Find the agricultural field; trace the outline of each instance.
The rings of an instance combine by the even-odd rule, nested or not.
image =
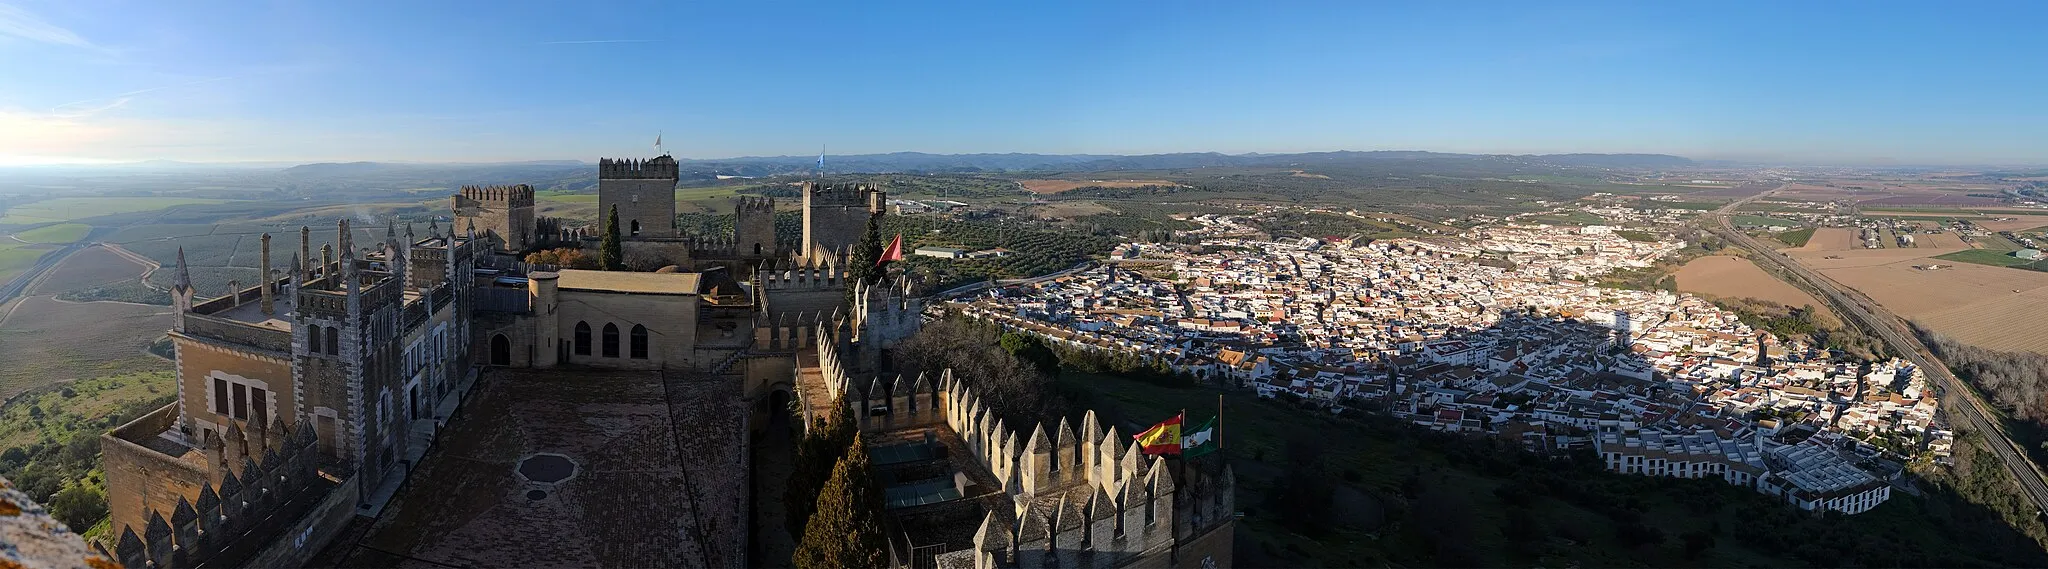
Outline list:
[[[2048,260],[2033,260],[2021,259],[2011,254],[2011,250],[1987,249],[1971,249],[1946,254],[1935,257],[1937,259],[1997,267],[2005,267],[2048,271]]]
[[[1965,343],[1993,350],[2048,352],[2048,305],[2048,273],[1962,263],[1943,263],[1940,270],[1926,270],[1914,267],[1930,264],[1924,259],[1908,259],[1890,263],[1820,269],[1824,275],[1866,294],[1893,312]]]
[[[1808,240],[1802,245],[1797,248],[1801,251],[1840,251],[1855,250],[1860,248],[1855,229],[1839,227],[1823,227],[1815,230]]]
[[[148,267],[134,262],[102,247],[86,247],[75,252],[58,265],[42,275],[38,281],[27,291],[29,295],[58,294],[117,283],[121,281],[137,280]]]
[[[1180,186],[1176,182],[1160,179],[1136,180],[1076,180],[1054,179],[1027,179],[1017,181],[1025,189],[1038,194],[1056,194],[1086,187],[1115,188],[1137,188],[1163,186]],[[1326,175],[1319,179],[1329,179]]]
[[[48,244],[68,244],[83,238],[91,231],[92,227],[88,225],[73,223],[61,223],[44,226],[29,230],[20,231],[12,235],[14,240],[31,243]]]
[[[1798,221],[1755,215],[1735,215],[1730,217],[1730,221],[1737,226],[1768,226],[1797,227],[1803,224]]]
[[[114,374],[167,369],[170,363],[146,352],[148,345],[166,332],[170,324],[170,308],[125,303],[60,301],[50,296],[25,296],[0,309],[0,360],[9,364],[0,367],[0,397],[7,397],[42,385]]]
[[[5,283],[21,272],[33,266],[39,257],[48,252],[47,246],[25,244],[9,239],[0,239],[0,283]]]
[[[1791,247],[1803,247],[1809,242],[1818,228],[1810,227],[1777,233],[1771,236]]]
[[[1824,302],[1764,271],[1747,258],[1724,255],[1711,255],[1693,259],[1681,267],[1675,276],[1679,291],[1717,297],[1736,298],[1750,298],[1770,301],[1792,307],[1812,305],[1826,310]]]
[[[153,211],[181,205],[210,204],[224,203],[228,200],[200,198],[163,197],[77,197],[73,198],[59,198],[18,205],[7,210],[4,217],[0,217],[0,225],[21,225],[45,223],[66,222],[107,215]]]

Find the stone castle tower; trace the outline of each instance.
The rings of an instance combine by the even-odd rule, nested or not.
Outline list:
[[[599,231],[615,205],[619,213],[621,236],[633,237],[673,238],[678,236],[674,193],[679,180],[679,166],[671,156],[662,156],[647,160],[616,159],[602,158],[599,164]]]
[[[779,251],[775,225],[775,203],[772,197],[742,196],[736,200],[734,226],[737,255],[748,258],[765,258],[777,255]]]
[[[509,186],[463,186],[458,194],[451,197],[455,231],[466,232],[473,228],[480,234],[496,238],[499,251],[517,253],[537,244],[540,239],[536,232],[534,211],[535,197],[533,189],[527,184]]]
[[[884,211],[886,200],[885,192],[872,186],[851,184],[824,184],[805,182],[802,187],[803,211],[803,233],[800,254],[812,258],[827,258],[858,243],[865,233],[869,217]]]

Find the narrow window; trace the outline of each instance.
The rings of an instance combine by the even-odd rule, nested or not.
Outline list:
[[[268,394],[267,390],[260,388],[250,387],[251,399],[251,409],[250,414],[254,419],[254,423],[266,427],[270,426],[267,413],[267,398]]]
[[[631,329],[630,336],[630,353],[632,358],[637,359],[648,359],[648,330],[642,325],[636,325]]]
[[[239,384],[233,384],[233,418],[247,420],[247,395],[246,386]]]
[[[310,326],[308,329],[308,339],[306,352],[310,353],[319,353],[322,342],[321,326]]]
[[[591,330],[589,326],[586,322],[578,322],[575,328],[574,335],[574,354],[586,356],[591,354]]]
[[[753,253],[756,257],[762,255],[763,245],[759,243],[755,243],[753,246]]]
[[[338,329],[330,327],[326,330],[325,338],[326,352],[330,355],[339,355]]]
[[[223,416],[229,416],[231,412],[229,402],[229,391],[228,384],[224,379],[218,378],[213,378],[214,404],[214,413]]]
[[[640,234],[641,230],[640,222],[637,220],[632,220],[630,223],[630,235],[636,236]]]
[[[615,324],[607,323],[603,330],[603,356],[613,358],[619,357],[620,340],[618,327]]]

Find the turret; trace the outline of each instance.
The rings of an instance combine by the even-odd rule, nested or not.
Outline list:
[[[181,333],[185,331],[185,314],[192,310],[195,291],[192,287],[188,266],[183,248],[179,246],[176,263],[176,278],[172,291],[174,311],[173,329]]]
[[[274,314],[274,289],[275,278],[271,270],[270,254],[271,248],[271,234],[265,233],[261,235],[260,242],[261,253],[259,263],[260,285],[260,311],[267,316]]]

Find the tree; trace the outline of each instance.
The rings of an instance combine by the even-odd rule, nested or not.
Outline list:
[[[850,276],[868,284],[878,283],[885,272],[882,268],[876,265],[883,252],[883,244],[881,240],[879,222],[880,214],[871,214],[867,222],[865,232],[861,240],[850,253]]]
[[[1038,338],[1032,335],[1013,332],[1005,332],[998,338],[1001,348],[1021,360],[1032,364],[1039,372],[1050,375],[1057,374],[1059,366],[1058,356]]]
[[[591,268],[595,266],[582,249],[565,247],[539,251],[528,255],[525,260],[528,264],[541,265],[550,265],[565,268]]]
[[[615,203],[610,210],[605,226],[600,246],[598,262],[601,270],[613,271],[624,270],[624,259],[620,234],[618,209]]]
[[[96,524],[108,515],[108,504],[104,495],[79,483],[74,483],[67,486],[52,497],[49,505],[52,516],[64,523],[76,532],[82,532]]]
[[[819,493],[816,507],[793,556],[793,565],[798,569],[847,569],[887,567],[890,558],[888,542],[882,532],[880,495],[873,487],[869,469],[869,460],[860,437],[856,434],[846,455],[834,465],[830,478]]]
[[[818,493],[828,480],[836,463],[845,455],[855,436],[857,429],[850,411],[841,399],[835,399],[833,405],[838,411],[829,417],[815,420],[797,445],[796,455],[784,498],[787,528],[793,536],[801,537],[815,506]]]

